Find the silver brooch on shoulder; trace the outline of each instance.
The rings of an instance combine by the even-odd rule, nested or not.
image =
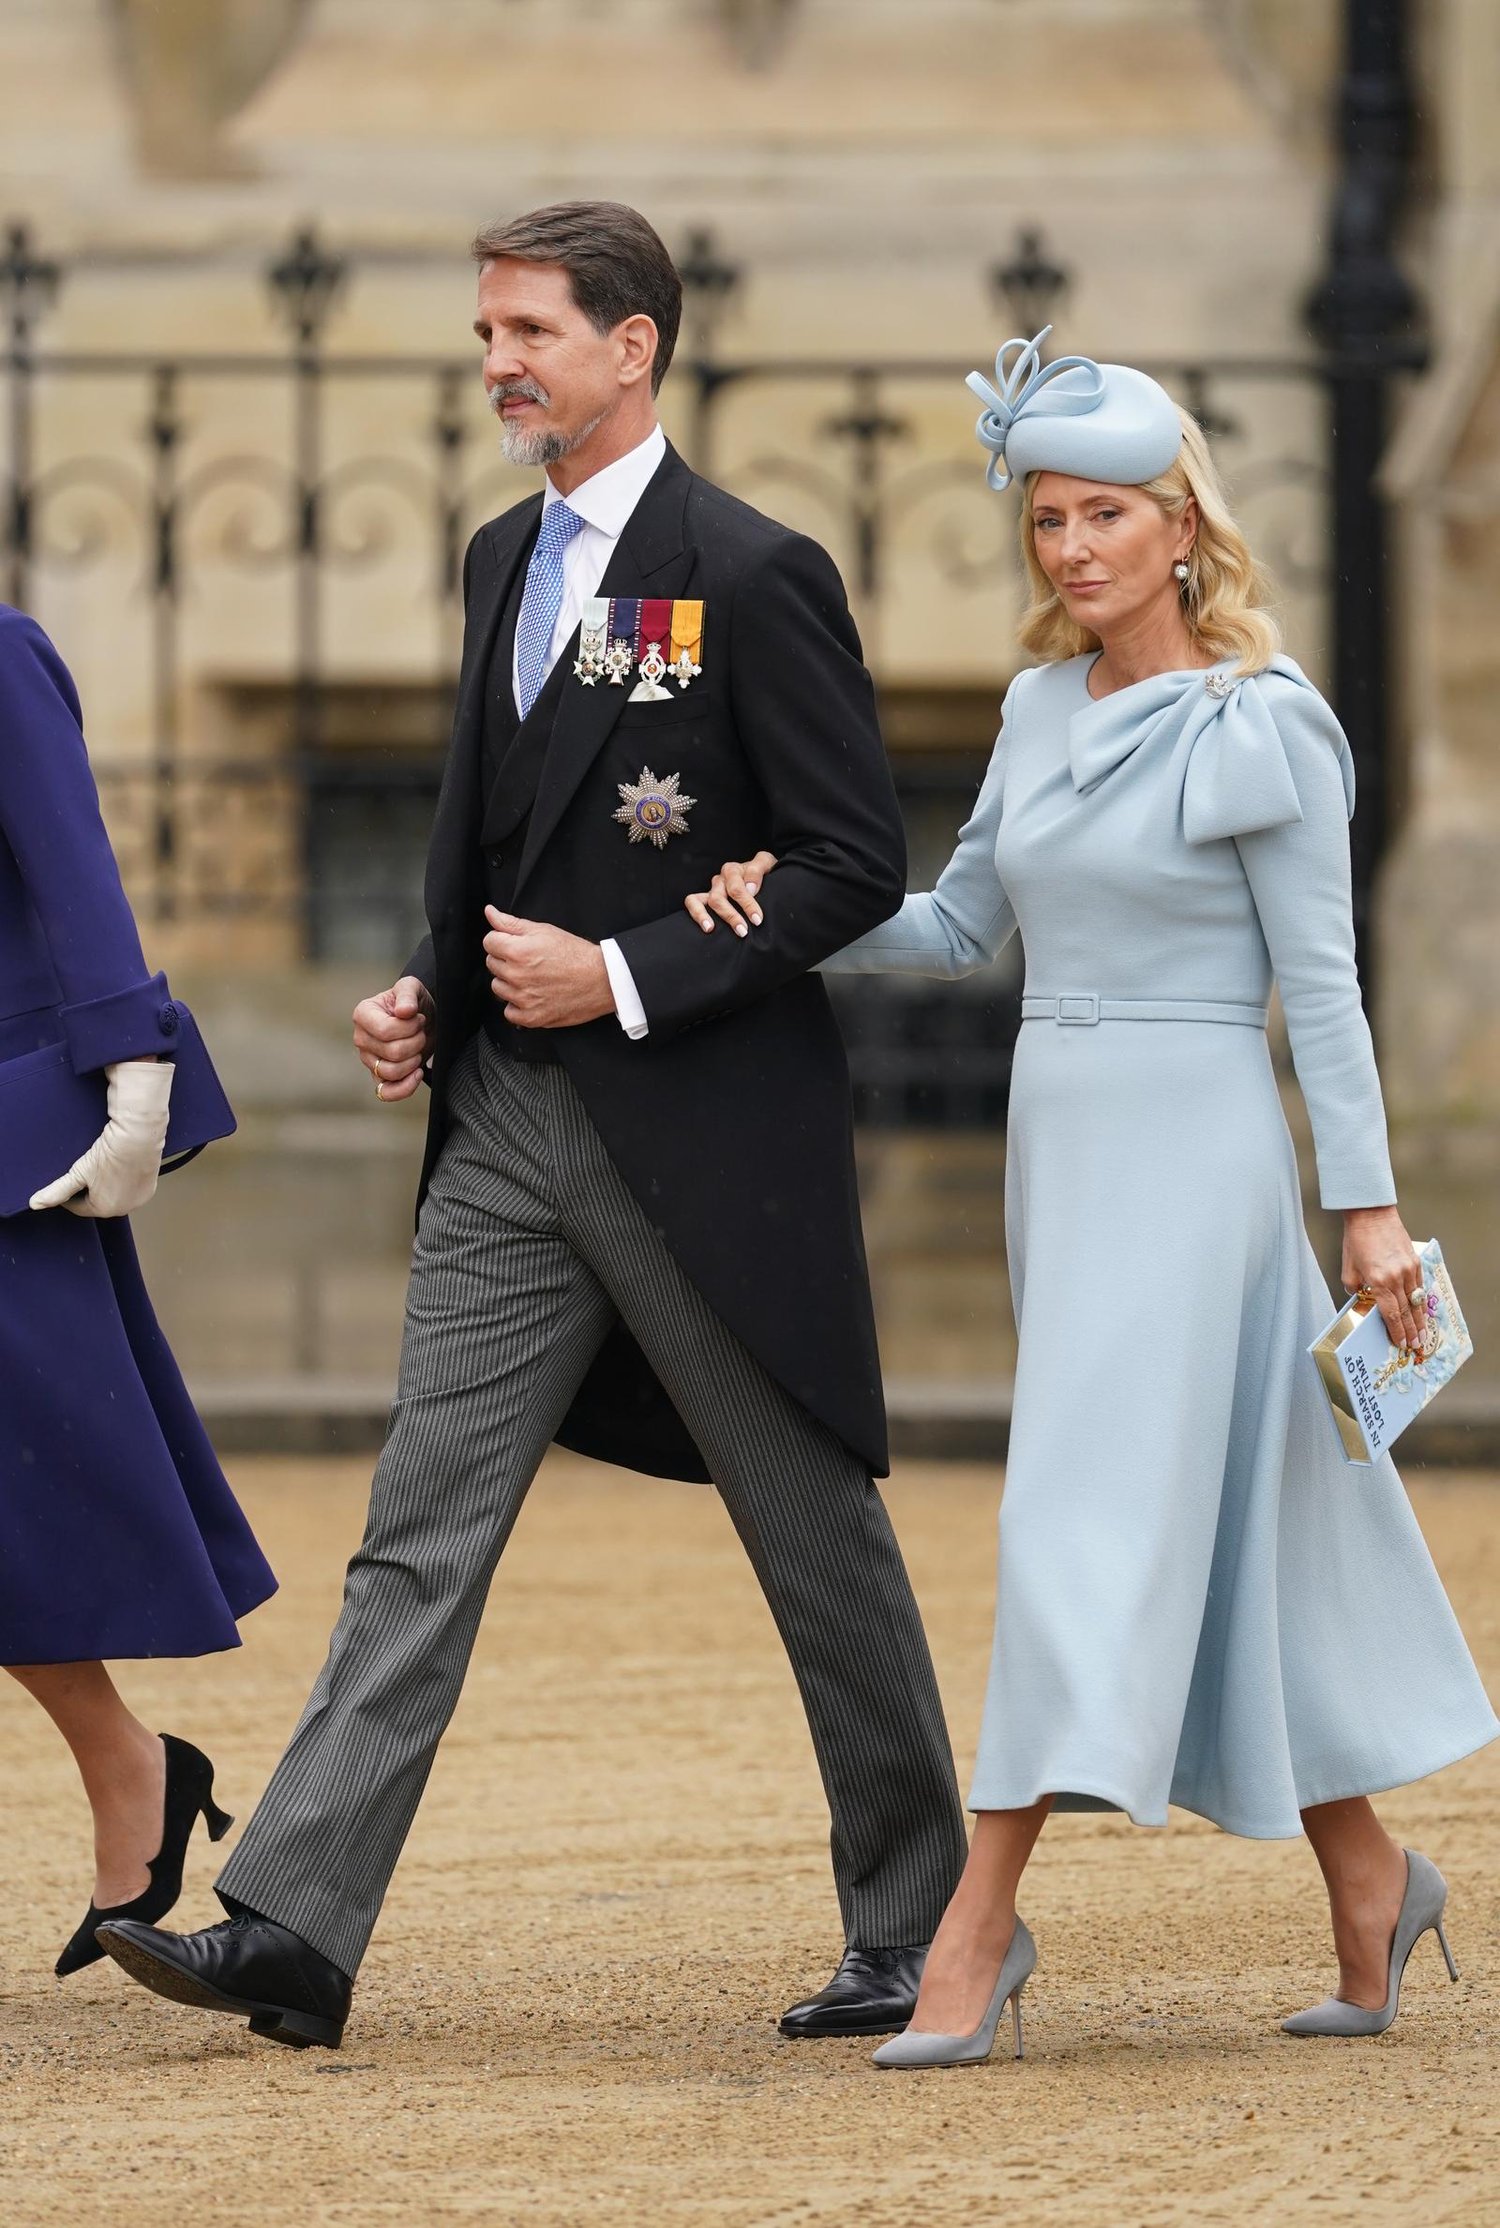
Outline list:
[[[1205,675],[1205,688],[1210,697],[1219,701],[1226,699],[1239,684],[1236,675],[1212,671]]]

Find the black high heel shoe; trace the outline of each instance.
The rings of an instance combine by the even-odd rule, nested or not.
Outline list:
[[[163,1833],[159,1852],[149,1863],[150,1885],[133,1901],[103,1910],[91,1904],[85,1919],[57,1960],[55,1971],[59,1979],[102,1959],[104,1953],[95,1941],[96,1929],[106,1921],[132,1918],[152,1925],[171,1911],[180,1896],[185,1854],[197,1816],[202,1815],[211,1841],[219,1842],[234,1822],[213,1800],[214,1765],[197,1747],[169,1734],[161,1734],[166,1763]]]

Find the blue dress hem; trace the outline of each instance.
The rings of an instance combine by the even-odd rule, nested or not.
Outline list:
[[[1252,1822],[1221,1815],[1173,1792],[1163,1815],[1145,1815],[1118,1791],[1082,1776],[1059,1781],[1055,1788],[1041,1787],[1013,1802],[979,1801],[973,1788],[966,1807],[972,1812],[1029,1808],[1049,1792],[1054,1794],[1054,1808],[1080,1815],[1099,1807],[1128,1818],[1131,1824],[1146,1830],[1160,1830],[1168,1826],[1170,1809],[1181,1809],[1240,1839],[1286,1840],[1303,1838],[1304,1830],[1299,1812],[1295,1824]],[[1335,1780],[1326,1791],[1310,1793],[1300,1808],[1311,1808],[1335,1801],[1375,1797],[1415,1784],[1482,1750],[1500,1734],[1500,1720],[1493,1717],[1486,1729],[1417,1769],[1355,1785]]]

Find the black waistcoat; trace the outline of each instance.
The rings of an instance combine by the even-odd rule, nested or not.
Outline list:
[[[524,722],[520,717],[514,689],[514,650],[525,580],[524,565],[517,574],[494,642],[485,684],[481,731],[479,824],[482,828],[496,787],[504,782],[510,800],[526,802],[521,818],[500,844],[482,848],[482,880],[485,902],[507,912],[514,910],[519,869],[530,820],[530,808],[544,766],[569,664],[566,652],[557,660]],[[557,1055],[547,1032],[517,1029],[506,1021],[499,1003],[491,996],[484,1026],[493,1039],[518,1058],[533,1063],[555,1062]]]

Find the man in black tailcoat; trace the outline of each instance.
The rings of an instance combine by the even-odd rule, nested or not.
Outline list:
[[[782,2018],[787,2034],[891,2032],[909,2017],[925,1948],[964,1860],[964,1830],[934,1677],[906,1574],[871,1474],[886,1471],[885,1419],[857,1201],[845,1057],[816,964],[895,911],[904,891],[904,843],[868,677],[837,572],[824,551],[698,478],[664,441],[653,403],[677,333],[681,284],[655,231],[621,204],[577,202],[482,233],[475,247],[486,384],[511,460],[547,468],[547,488],[479,531],[465,559],[466,630],[454,729],[430,850],[425,896],[431,931],[400,983],[356,1009],[356,1044],[385,1100],[432,1088],[399,1395],[329,1657],[289,1748],[218,1886],[232,1921],[186,1938],[128,1923],[108,1930],[110,1953],[160,1993],[242,2013],[277,2040],[337,2042],[357,1968],[462,1678],[492,1569],[549,1440],[649,1473],[715,1482],[753,1562],[797,1675],[832,1813],[833,1864],[848,1948],[833,1982]],[[778,854],[777,906],[754,937],[703,934],[682,906],[720,864],[766,843]]]

